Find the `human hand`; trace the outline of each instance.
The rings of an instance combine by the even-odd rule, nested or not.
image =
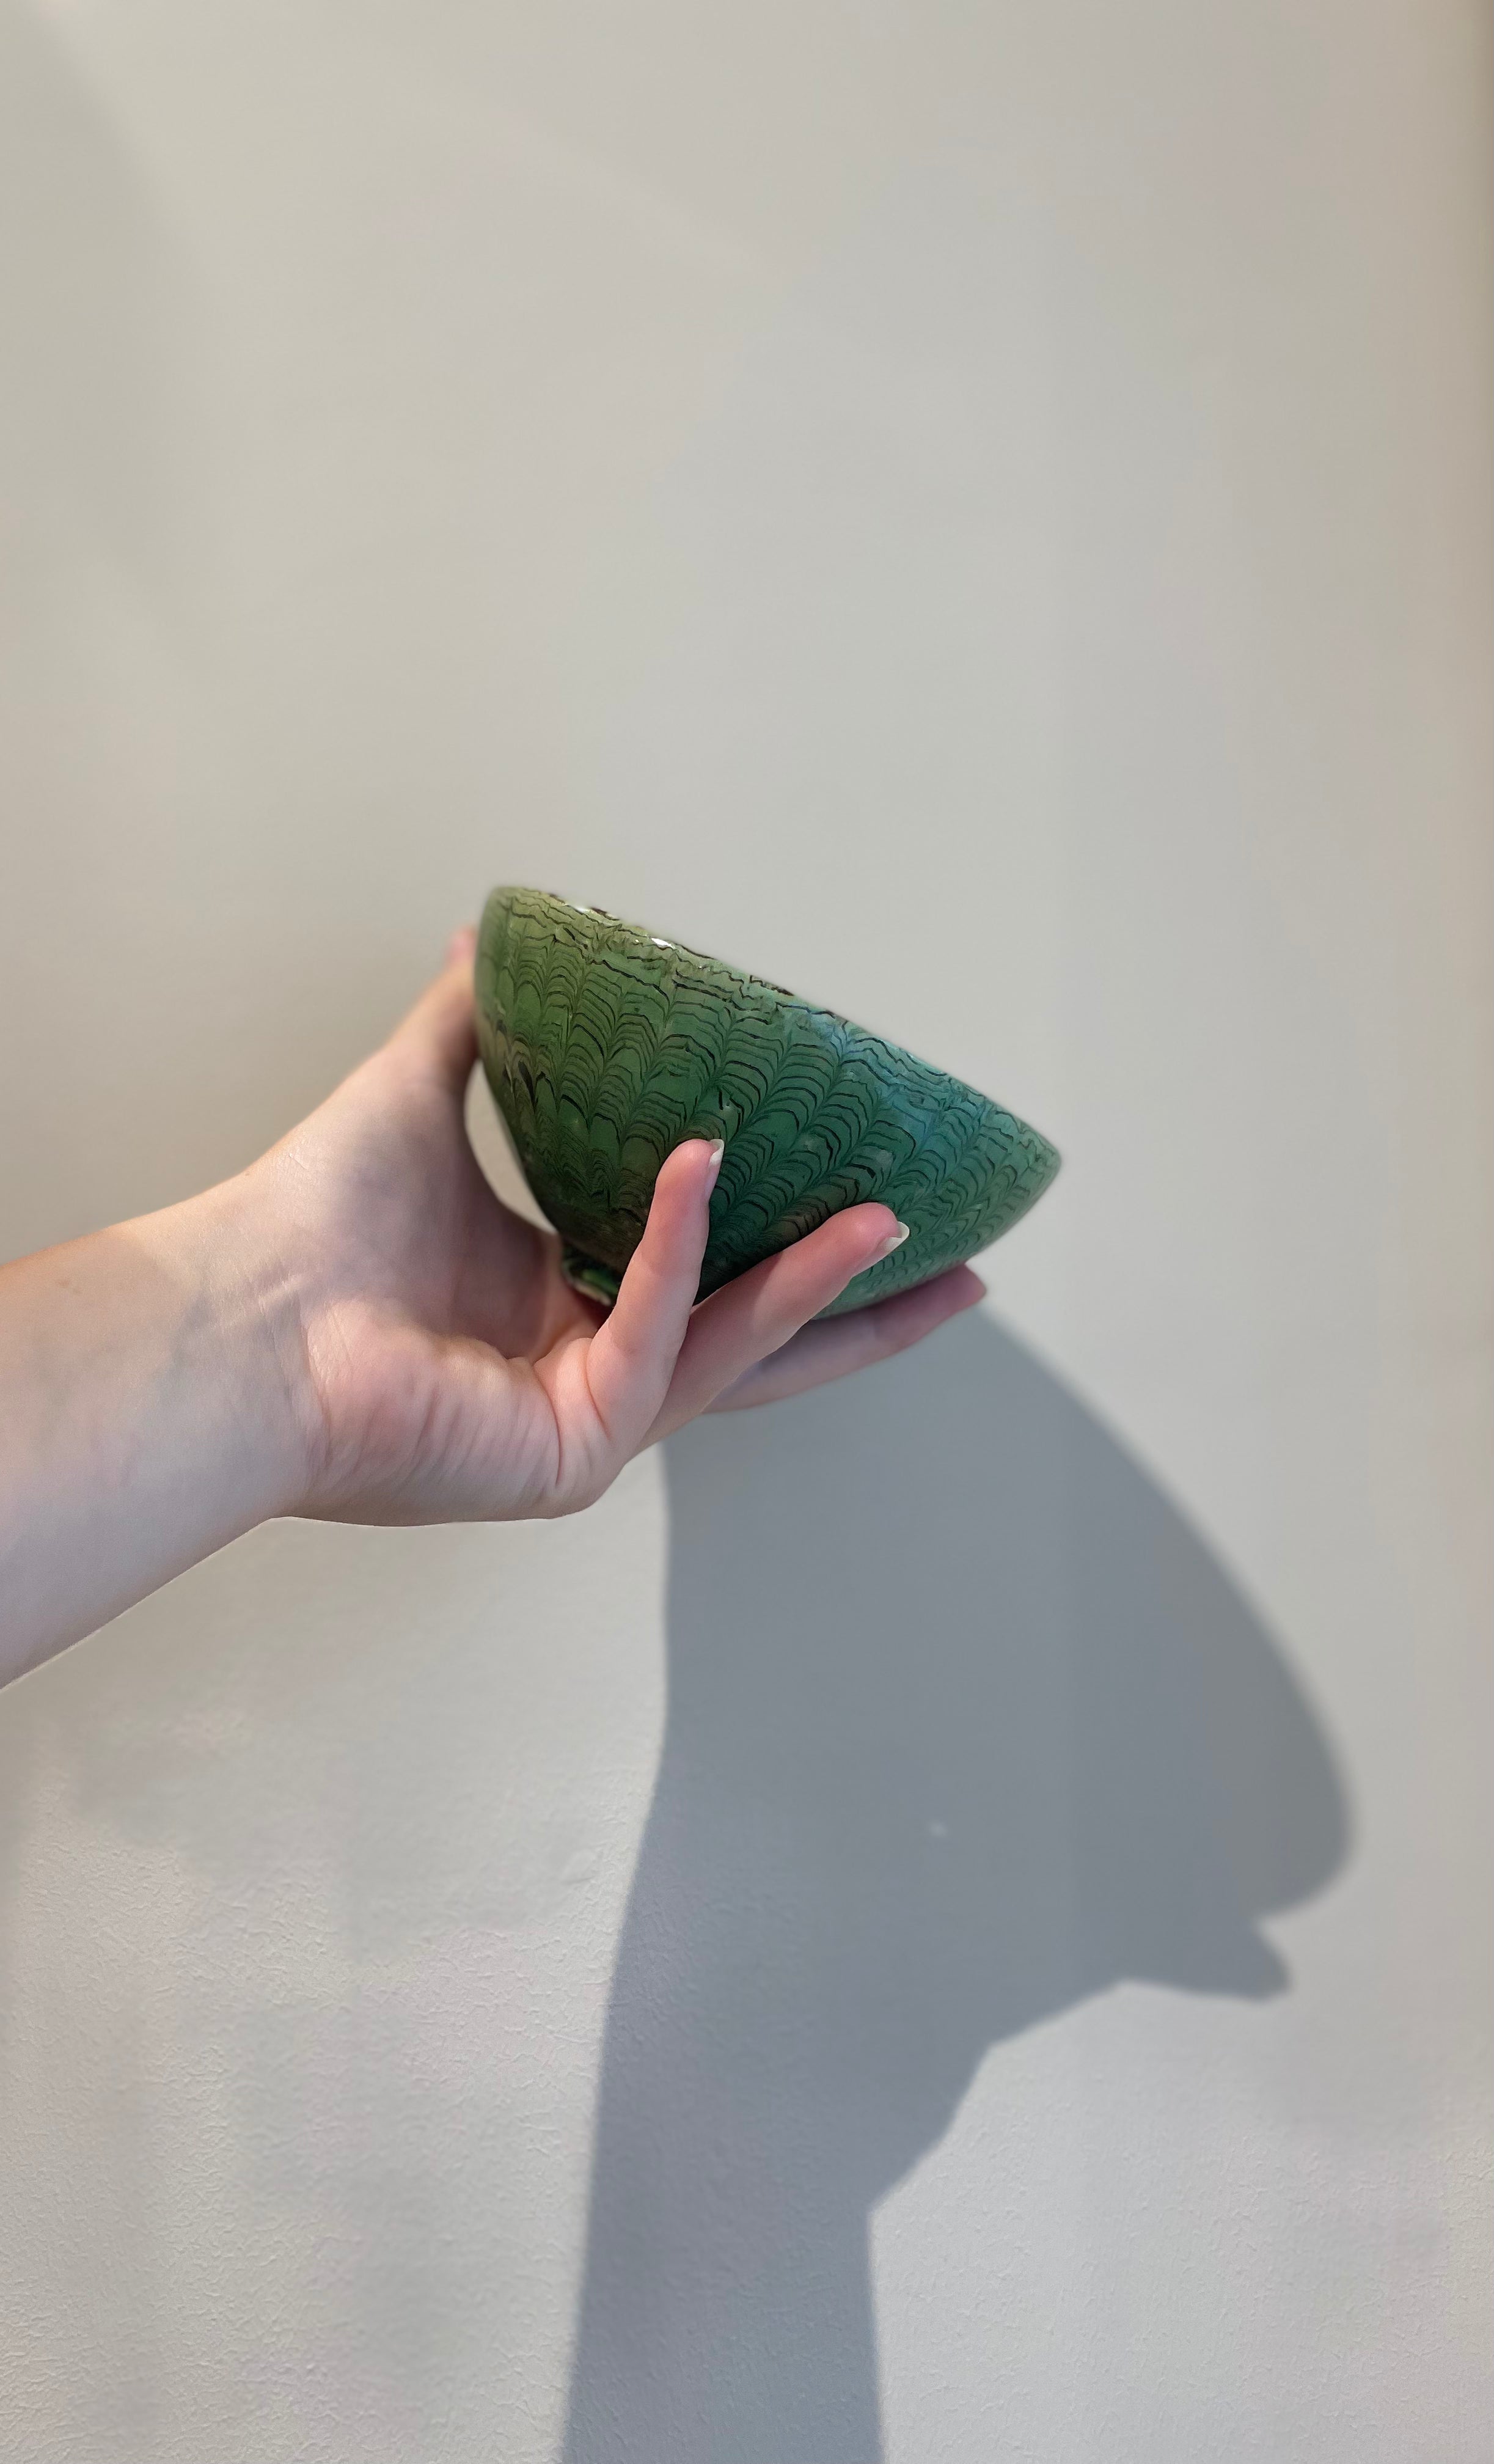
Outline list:
[[[0,1267],[0,1683],[97,1627],[186,1568],[274,1515],[399,1524],[559,1514],[595,1500],[634,1452],[702,1412],[787,1396],[902,1349],[980,1296],[979,1281],[964,1266],[861,1312],[808,1322],[897,1237],[887,1207],[857,1205],[694,1307],[717,1155],[703,1140],[687,1141],[665,1160],[645,1234],[609,1317],[562,1280],[557,1240],[502,1205],[486,1182],[465,1134],[464,1098],[474,1057],[471,933],[455,937],[447,967],[388,1041],[265,1157],[200,1197]]]
[[[895,1218],[881,1204],[850,1206],[786,1250],[694,1306],[718,1153],[701,1139],[678,1146],[661,1171],[646,1232],[609,1316],[562,1279],[558,1240],[502,1204],[484,1178],[465,1133],[464,1097],[475,1056],[472,981],[473,933],[455,935],[444,968],[393,1036],[244,1178],[242,1202],[256,1241],[295,1297],[297,1340],[288,1347],[294,1414],[305,1441],[305,1481],[294,1510],[324,1519],[397,1523],[561,1514],[594,1501],[634,1453],[707,1409],[735,1408],[792,1395],[902,1350],[980,1297],[980,1281],[965,1266],[862,1311],[815,1325],[808,1322],[900,1237]]]

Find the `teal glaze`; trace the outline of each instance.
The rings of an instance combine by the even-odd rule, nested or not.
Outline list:
[[[501,888],[491,893],[481,921],[475,969],[476,1023],[484,1070],[536,1199],[564,1243],[564,1267],[576,1286],[608,1301],[642,1234],[659,1166],[676,1143],[694,1135],[725,1141],[699,1289],[702,1298],[851,1203],[878,1199],[912,1227],[901,1248],[856,1279],[824,1314],[843,1313],[914,1286],[985,1247],[1024,1215],[1055,1175],[1061,1158],[1046,1138],[982,1094],[875,1035],[767,981],[604,913],[532,889]]]

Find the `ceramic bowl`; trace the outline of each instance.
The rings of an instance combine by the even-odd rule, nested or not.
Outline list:
[[[693,1135],[725,1140],[699,1290],[702,1298],[854,1202],[881,1200],[912,1228],[903,1245],[852,1282],[824,1314],[846,1312],[918,1284],[984,1248],[1025,1214],[1057,1172],[1060,1158],[1046,1138],[979,1092],[874,1034],[766,980],[604,913],[533,889],[497,888],[482,914],[475,968],[476,1021],[484,1070],[537,1202],[562,1239],[564,1271],[578,1287],[609,1303],[643,1231],[659,1166],[675,1144]]]

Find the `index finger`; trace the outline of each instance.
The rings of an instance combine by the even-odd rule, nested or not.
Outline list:
[[[773,1257],[723,1287],[695,1309],[652,1437],[663,1436],[707,1408],[725,1389],[784,1345],[860,1273],[895,1249],[909,1234],[888,1206],[870,1201],[846,1208]]]
[[[659,1172],[642,1242],[627,1265],[612,1312],[591,1339],[586,1356],[586,1375],[593,1405],[611,1446],[621,1455],[630,1454],[644,1441],[663,1402],[691,1320],[709,1230],[709,1204],[721,1159],[722,1144],[696,1138],[675,1147]]]

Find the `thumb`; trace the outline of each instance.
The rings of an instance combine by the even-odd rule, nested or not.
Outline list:
[[[421,1060],[454,1094],[463,1092],[477,1051],[472,1009],[475,928],[464,925],[451,935],[443,970],[428,986],[389,1039],[389,1047]]]

